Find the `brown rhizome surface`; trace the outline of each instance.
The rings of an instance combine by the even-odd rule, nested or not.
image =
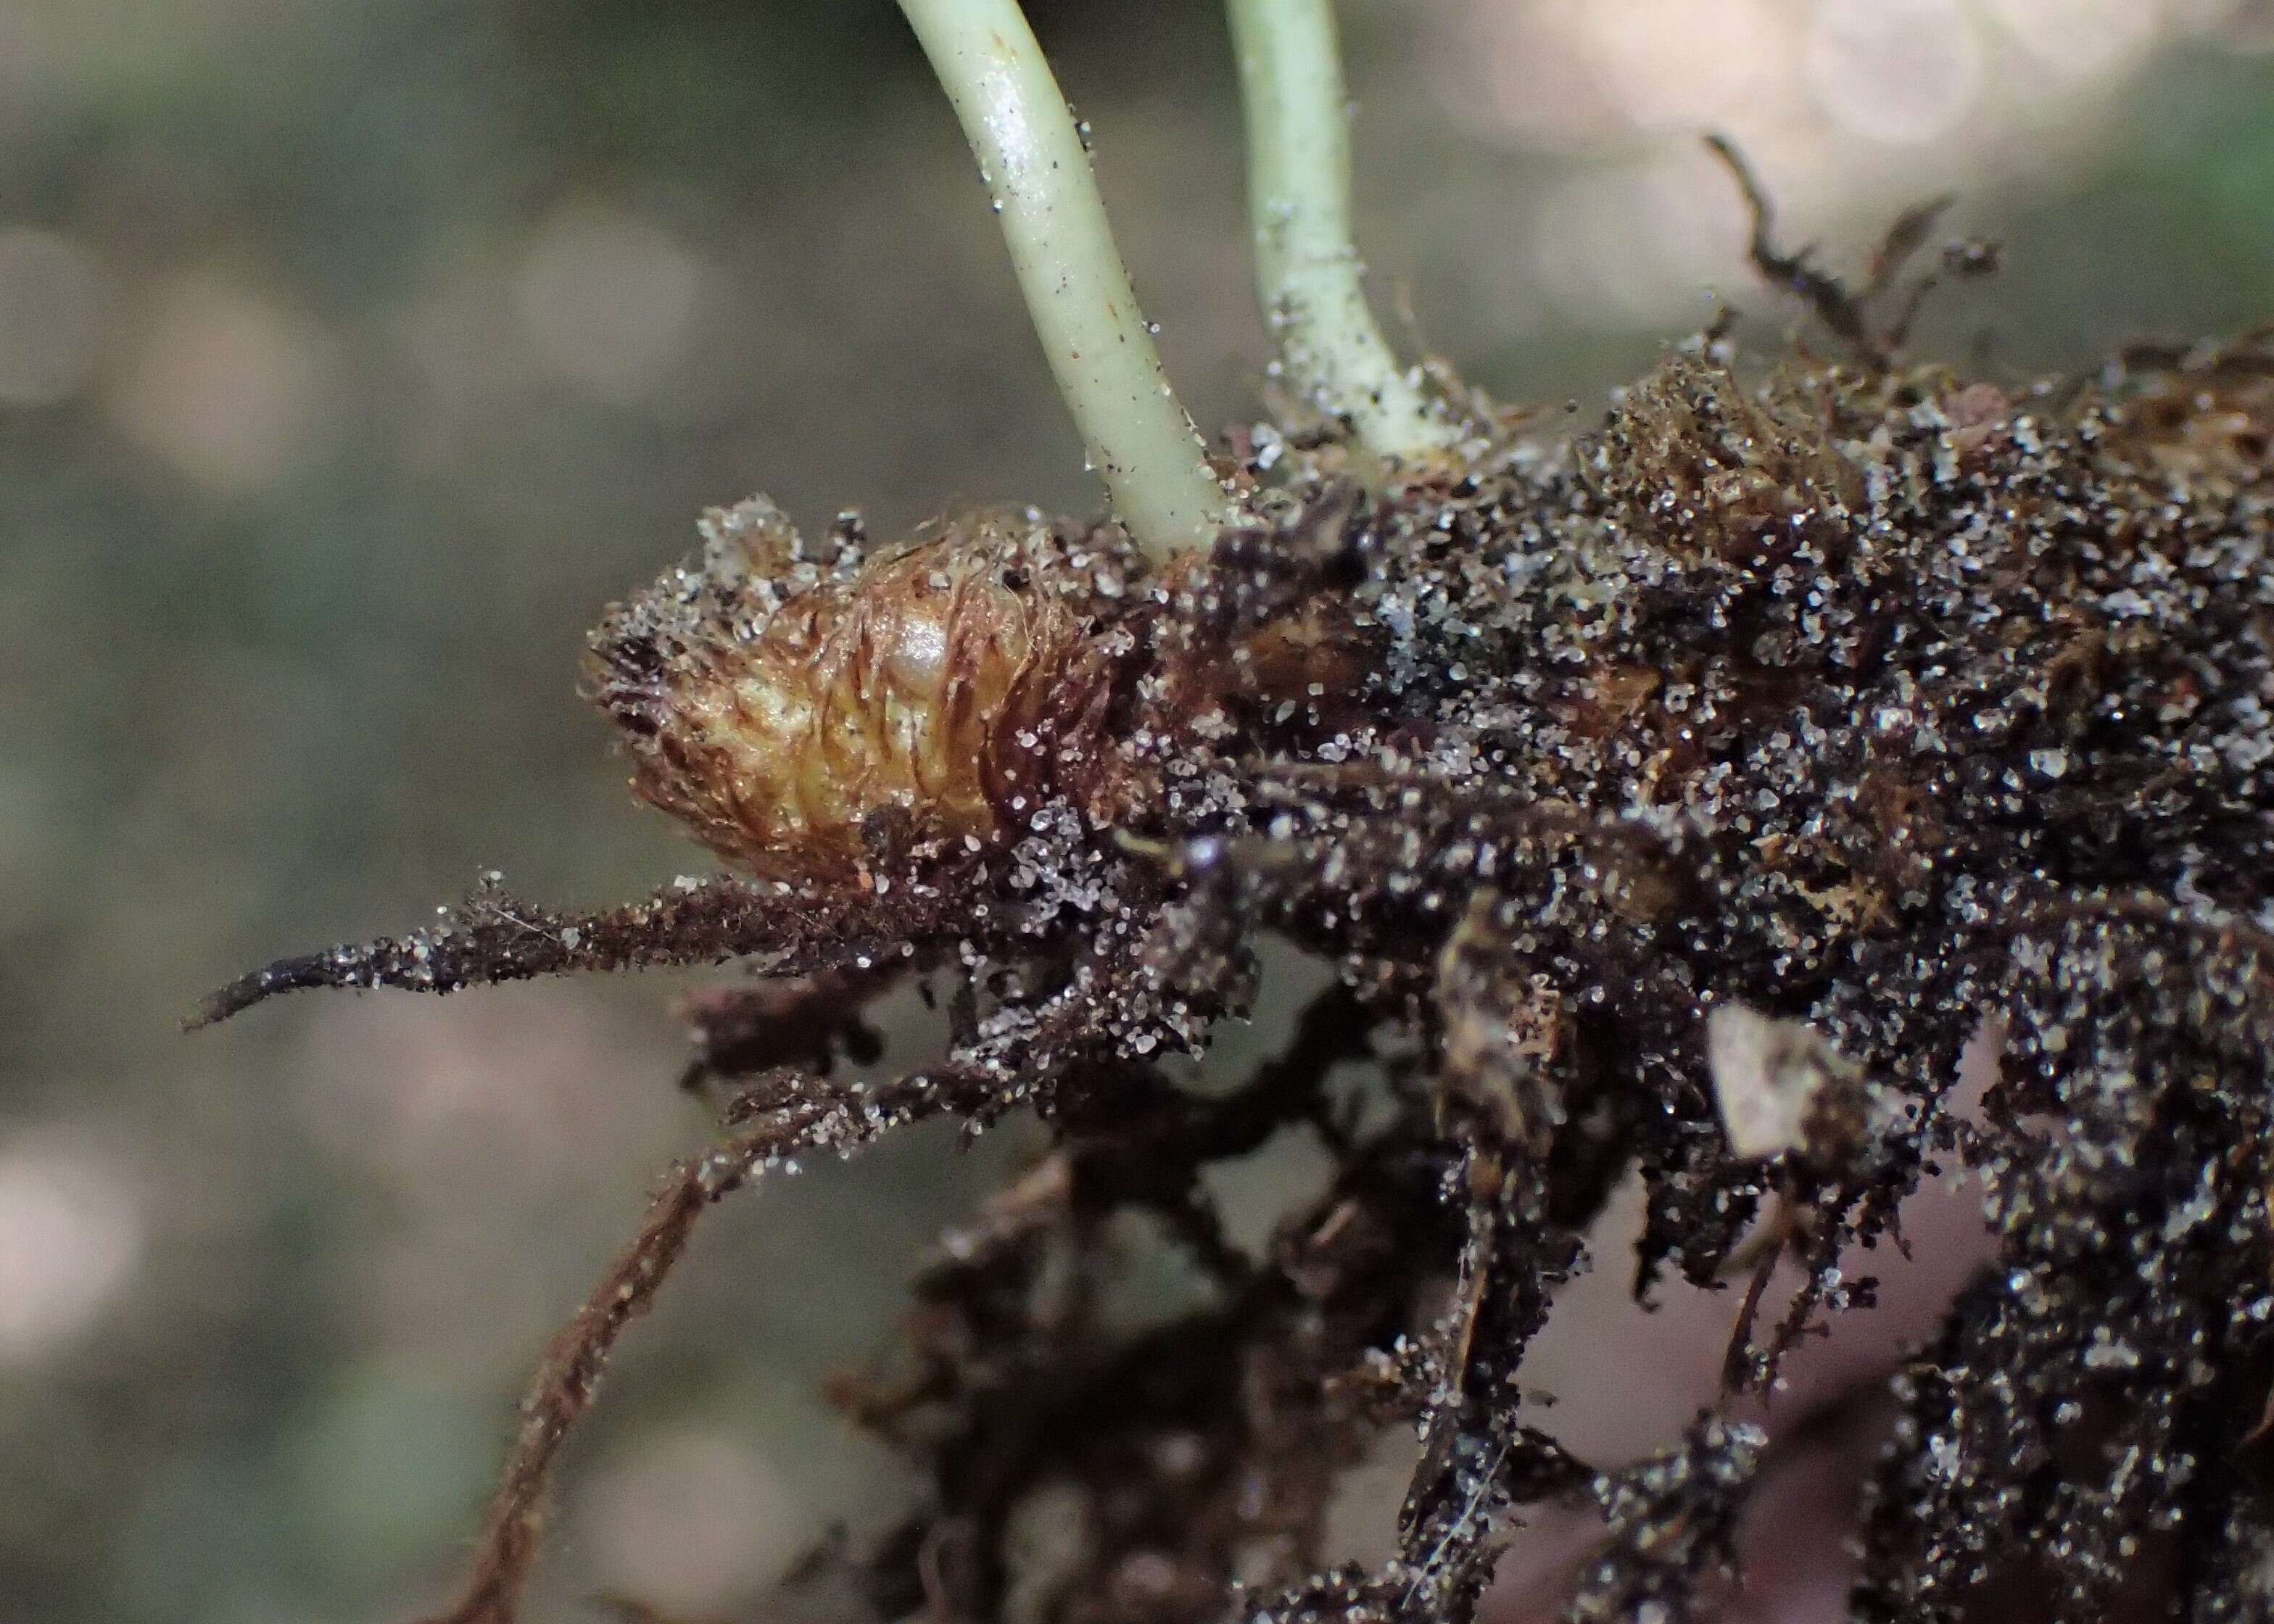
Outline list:
[[[1732,1282],[1731,1388],[1759,1387],[1811,1325],[1872,1297],[1841,1264],[1855,1243],[1897,1244],[1900,1203],[1941,1162],[1982,1174],[1999,1252],[1895,1384],[1898,1424],[1876,1481],[1856,1611],[1869,1619],[1958,1617],[1984,1581],[2023,1584],[2064,1617],[2099,1618],[2141,1575],[2187,1617],[2263,1615],[2270,1544],[2257,1423],[2274,1375],[2268,1049],[2274,823],[2274,354],[2262,339],[2119,359],[2093,377],[2015,391],[1893,360],[1887,328],[1761,237],[1757,255],[1853,352],[1749,359],[1713,333],[1627,392],[1594,432],[1552,444],[1513,412],[1480,418],[1462,455],[1381,479],[1331,433],[1257,427],[1232,442],[1256,523],[1157,570],[1104,526],[992,513],[874,555],[854,526],[811,545],[762,504],[712,515],[704,551],[595,634],[595,695],[626,731],[641,790],[753,870],[573,917],[485,892],[432,929],[273,966],[219,996],[209,1015],[304,985],[456,988],[563,970],[746,958],[772,981],[706,1003],[694,1080],[720,1100],[727,1137],[668,1181],[640,1237],[546,1359],[458,1620],[513,1617],[559,1443],[704,1207],[785,1158],[855,1148],[912,1119],[1038,1114],[1056,1147],[922,1268],[905,1350],[836,1397],[909,1460],[918,1508],[874,1549],[823,1552],[803,1580],[857,1617],[1139,1619],[1469,1617],[1510,1517],[1542,1502],[1593,1500],[1608,1529],[1570,1605],[1575,1618],[1683,1617],[1710,1608],[1737,1515],[1776,1462],[1758,1429],[1713,1415],[1642,1463],[1578,1459],[1522,1388],[1523,1359],[1616,1181],[1638,1172],[1648,1193],[1635,1282]],[[1335,966],[1285,1052],[1229,1093],[1194,1094],[1164,1064],[1247,1007],[1266,936]],[[1200,1176],[1299,1123],[1328,1147],[1332,1176],[1254,1259],[1227,1244]],[[1320,1531],[1337,1480],[1387,1428],[1421,1435],[1396,1559],[1377,1570],[1320,1568]],[[829,1075],[866,999],[915,975],[947,986],[953,1043],[943,1063],[879,1086]],[[1148,1214],[1210,1285],[1191,1313],[1131,1333],[1099,1303],[1110,1222]],[[1806,1075],[1788,1143],[1739,1156],[1725,1122],[1731,1093]],[[1960,1049],[1993,1016],[2010,1038],[1979,1119],[1947,1109]],[[1757,1023],[1753,1079],[1708,1040],[1731,1011]],[[1361,1103],[1329,1076],[1360,1058],[1387,1079]],[[1792,1301],[1760,1300],[1781,1252],[1805,1267]],[[1020,1520],[1048,1492],[1058,1537],[1038,1552]]]

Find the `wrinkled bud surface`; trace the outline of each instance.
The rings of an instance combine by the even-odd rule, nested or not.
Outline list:
[[[592,638],[594,697],[626,733],[636,793],[680,820],[719,854],[766,877],[791,880],[844,876],[885,852],[991,837],[1019,801],[1039,801],[1061,749],[1100,727],[1122,639],[1109,637],[1144,563],[1115,530],[1072,530],[1025,513],[986,513],[870,560],[849,535],[812,550],[762,497],[706,515],[701,567],[676,568],[608,617]]]

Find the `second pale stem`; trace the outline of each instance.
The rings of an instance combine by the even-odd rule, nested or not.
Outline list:
[[[1261,301],[1291,378],[1308,403],[1349,421],[1360,444],[1384,456],[1411,457],[1451,444],[1454,432],[1396,360],[1365,299],[1351,225],[1351,154],[1346,97],[1331,0],[1227,0],[1246,121],[1250,206]]]

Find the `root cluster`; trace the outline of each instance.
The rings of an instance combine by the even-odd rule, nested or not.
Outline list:
[[[1055,1147],[920,1265],[904,1352],[837,1395],[910,1462],[910,1512],[876,1548],[827,1553],[803,1583],[847,1616],[1124,1623],[1469,1619],[1511,1522],[1543,1501],[1592,1501],[1607,1525],[1570,1615],[1677,1620],[1704,1609],[1749,1495],[1775,1464],[1758,1432],[1711,1414],[1652,1461],[1579,1460],[1524,1393],[1524,1357],[1615,1184],[1639,1176],[1649,1207],[1634,1281],[1743,1282],[1763,1226],[1804,1266],[1799,1295],[1732,1318],[1731,1387],[1758,1387],[1810,1328],[1872,1297],[1853,1249],[1893,1240],[1901,1203],[1931,1166],[1960,1160],[1985,1177],[1998,1254],[1899,1378],[1900,1421],[1871,1493],[1859,1616],[1957,1620],[1993,1581],[2053,1617],[2101,1619],[2121,1591],[2200,1620],[2269,1617],[2266,1407],[2274,1320],[2274,351],[2256,342],[2113,364],[2095,378],[2016,392],[1930,370],[1794,358],[1750,372],[1714,337],[1626,393],[1598,432],[1549,447],[1510,417],[1452,455],[1364,492],[1342,446],[1256,429],[1238,442],[1256,523],[1179,564],[1154,568],[1103,530],[993,515],[856,568],[744,515],[598,634],[599,698],[626,727],[641,789],[745,868],[595,915],[527,907],[488,886],[433,928],[271,966],[217,996],[214,1016],[295,986],[454,988],[566,970],[744,959],[766,980],[705,1000],[697,1077],[726,1103],[729,1137],[670,1182],[638,1240],[546,1361],[459,1622],[513,1617],[556,1447],[704,1207],[782,1155],[855,1147],[915,1117],[1038,1115]],[[1250,1008],[1267,936],[1334,966],[1286,1051],[1236,1087],[1196,1094],[1163,1064]],[[1255,1255],[1226,1240],[1201,1175],[1297,1126],[1327,1148],[1331,1177]],[[1321,1567],[1325,1511],[1340,1476],[1390,1426],[1422,1439],[1393,1560],[1370,1572]],[[953,1041],[939,1064],[883,1085],[830,1074],[870,996],[917,975],[946,990]],[[1133,1329],[1105,1311],[1112,1226],[1138,1214],[1203,1282],[1189,1307]],[[1993,1017],[2012,1036],[1981,1119],[1949,1111],[1959,1049]],[[1362,1098],[1336,1071],[1357,1061],[1381,1079]]]

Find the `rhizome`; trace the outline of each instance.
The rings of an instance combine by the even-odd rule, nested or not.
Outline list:
[[[1638,1174],[1648,1199],[1634,1279],[1730,1284],[1729,1395],[1758,1388],[1823,1316],[1871,1301],[1853,1248],[1900,1241],[1900,1203],[1940,1161],[1980,1172],[1997,1253],[1903,1370],[1865,1518],[1856,1617],[1961,1619],[1993,1579],[2048,1617],[2100,1619],[2120,1596],[2195,1620],[2269,1617],[2274,1567],[2261,1416],[2274,1380],[2273,1096],[2274,347],[2261,340],[2120,357],[2091,377],[2010,388],[1904,359],[1903,335],[1926,286],[1989,261],[1962,243],[1903,283],[1933,213],[1906,215],[1856,289],[1774,244],[1767,199],[1725,148],[1755,213],[1754,264],[1811,309],[1832,345],[1744,366],[1725,332],[1701,335],[1572,440],[1389,357],[1357,286],[1340,73],[1326,0],[1230,0],[1247,113],[1260,285],[1280,349],[1284,411],[1205,453],[1162,377],[1064,104],[1013,0],[903,0],[979,154],[1047,350],[1113,498],[1110,519],[985,511],[878,547],[849,518],[812,538],[761,498],[706,515],[700,556],[610,613],[591,640],[591,693],[621,730],[636,786],[730,865],[621,909],[561,914],[485,888],[433,927],[270,966],[215,996],[204,1020],[297,987],[456,989],[561,971],[744,960],[753,979],[699,997],[694,1080],[720,1103],[724,1137],[674,1172],[635,1239],[544,1359],[454,1624],[516,1617],[560,1446],[708,1206],[789,1157],[855,1149],[918,1118],[1039,1116],[1053,1145],[921,1267],[907,1348],[835,1396],[910,1461],[915,1508],[874,1548],[823,1552],[783,1605],[875,1620],[1468,1620],[1521,1507],[1592,1500],[1608,1525],[1569,1617],[1677,1620],[1713,1608],[1739,1516],[1777,1454],[1759,1428],[1713,1413],[1642,1462],[1577,1459],[1519,1384],[1525,1355],[1616,1183]],[[1267,936],[1333,965],[1285,1050],[1238,1085],[1194,1093],[1165,1066],[1249,1008]],[[1228,1242],[1201,1177],[1295,1123],[1316,1132],[1332,1174],[1256,1257]],[[1376,1570],[1321,1567],[1335,1489],[1388,1427],[1421,1438],[1393,1559]],[[1111,1219],[1148,1214],[1211,1284],[1202,1305],[1133,1333],[1100,1311]],[[948,989],[948,1053],[912,1076],[862,1081],[870,1001],[915,976]],[[2008,1035],[1980,1115],[1950,1110],[1960,1049],[1993,1019]],[[1043,1487],[1062,1508],[1046,1560],[1017,1530]],[[1354,1059],[1387,1079],[1364,1112],[1327,1079]],[[1763,1289],[1788,1255],[1805,1282],[1788,1303]]]

